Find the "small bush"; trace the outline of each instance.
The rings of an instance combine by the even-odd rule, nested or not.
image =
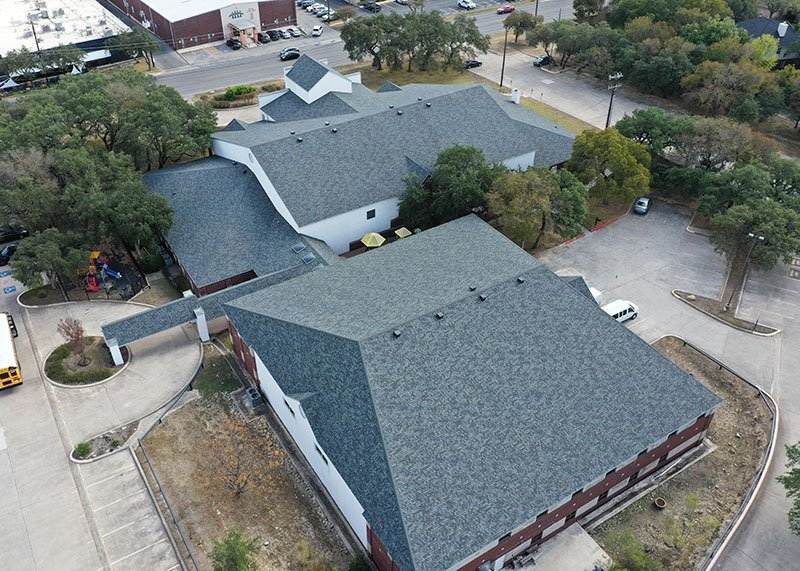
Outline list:
[[[264,85],[261,87],[262,91],[267,92],[272,92],[277,91],[282,89],[282,85],[281,85],[277,83],[271,83]]]
[[[113,438],[111,441],[110,446],[112,450],[119,448],[121,446],[122,442],[121,440],[117,438]]]
[[[63,364],[63,360],[67,358],[71,353],[70,346],[66,344],[55,349],[47,359],[45,363],[45,372],[48,378],[59,383],[68,384],[88,384],[101,381],[111,376],[115,371],[106,367],[90,368],[84,371],[74,372],[67,371]]]
[[[370,571],[370,567],[367,561],[363,557],[359,557],[353,560],[352,560],[348,567],[348,571]]]
[[[229,101],[233,101],[239,99],[248,98],[257,91],[254,86],[246,85],[238,85],[226,89],[224,93],[215,97],[215,99]]]
[[[84,459],[91,455],[93,450],[93,446],[91,442],[81,442],[75,446],[74,454],[76,458],[80,459]]]
[[[160,270],[164,265],[164,261],[160,254],[148,254],[143,257],[141,261],[142,271],[147,274],[156,272]]]

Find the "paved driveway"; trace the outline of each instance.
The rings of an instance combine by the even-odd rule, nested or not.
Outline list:
[[[734,330],[699,313],[671,296],[672,288],[687,289],[703,295],[719,295],[726,268],[723,258],[714,252],[706,238],[686,232],[688,214],[658,203],[647,217],[629,215],[605,229],[582,238],[570,245],[554,248],[540,257],[551,269],[581,273],[603,293],[605,302],[619,298],[631,300],[640,306],[642,316],[628,326],[648,342],[667,334],[677,334],[711,353],[752,381],[771,391],[780,408],[779,444],[800,441],[800,392],[795,379],[800,366],[800,330],[798,326],[800,282],[787,277],[787,269],[784,265],[768,273],[752,273],[748,279],[740,313],[784,329],[780,335],[769,338],[759,337]],[[782,472],[785,458],[781,447],[777,452],[762,492],[717,568],[728,571],[795,569],[800,558],[800,538],[788,532],[786,516],[789,505],[775,477]]]

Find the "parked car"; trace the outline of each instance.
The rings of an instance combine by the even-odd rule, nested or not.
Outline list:
[[[322,20],[326,22],[331,21],[338,19],[338,16],[334,9],[330,11],[326,15],[322,17]]]
[[[552,64],[553,60],[549,55],[539,55],[537,56],[533,56],[532,61],[533,66],[537,67],[541,67]]]
[[[404,5],[405,6],[409,4],[409,0],[394,0],[394,2],[400,5]]]
[[[282,39],[289,39],[292,37],[288,30],[284,30],[286,29],[278,31]]]
[[[458,0],[457,6],[462,9],[469,10],[475,9],[477,7],[476,3],[472,0]]]
[[[471,59],[464,61],[464,69],[469,69],[476,68],[482,66],[482,62],[478,60]]]
[[[318,25],[315,25],[312,30],[311,35],[313,37],[318,37],[322,35],[324,30],[322,26]]]
[[[323,8],[315,13],[315,14],[318,18],[322,18],[326,16],[329,12],[327,8]]]
[[[302,34],[298,29],[294,28],[289,28],[287,31],[289,32],[291,36],[295,38],[302,37]]]
[[[649,211],[652,204],[652,200],[648,197],[638,197],[635,202],[633,208],[634,213],[642,215],[646,215]]]
[[[285,48],[280,52],[279,57],[281,61],[286,61],[296,59],[300,57],[300,49],[292,47],[287,47],[289,48]]]
[[[318,3],[314,3],[306,8],[306,11],[310,13],[314,13],[315,11],[325,7],[325,5]]]
[[[515,7],[509,4],[505,4],[497,9],[497,14],[506,14],[511,13],[515,11]]]
[[[4,247],[0,250],[0,266],[8,265],[10,261],[17,249],[17,244],[11,244]]]
[[[226,41],[226,45],[231,48],[235,50],[241,48],[241,43],[239,39],[235,38],[230,38]]]
[[[12,226],[6,226],[1,228],[0,229],[0,243],[6,243],[12,241],[21,239],[28,236],[29,232],[25,229],[20,227]]]
[[[626,321],[635,319],[639,314],[639,307],[629,301],[623,300],[616,300],[606,305],[602,306],[602,310],[605,312],[617,321],[621,323]]]
[[[381,6],[376,3],[374,1],[372,2],[363,3],[362,8],[368,11],[373,13],[377,13],[381,11]]]
[[[312,5],[316,3],[316,0],[301,0],[303,1],[299,4],[301,8],[305,9]]]
[[[264,32],[258,32],[257,34],[257,38],[259,42],[260,43],[265,44],[270,42],[271,41],[269,36],[268,33]]]
[[[277,41],[281,39],[281,36],[278,30],[270,30],[266,32],[268,35],[271,41]]]

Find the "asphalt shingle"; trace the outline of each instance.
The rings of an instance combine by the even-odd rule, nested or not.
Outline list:
[[[329,68],[316,60],[304,54],[297,60],[287,74],[287,77],[293,81],[302,88],[309,92],[329,71]]]

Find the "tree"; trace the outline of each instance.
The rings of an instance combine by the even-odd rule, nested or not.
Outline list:
[[[733,206],[724,212],[714,215],[711,220],[712,228],[711,240],[717,250],[724,253],[730,260],[746,248],[750,248],[750,261],[755,265],[765,269],[770,269],[780,260],[788,263],[800,249],[800,212],[768,198],[749,200],[745,203]],[[754,239],[750,234],[765,236],[765,241]]]
[[[480,150],[473,147],[456,145],[440,152],[431,174],[425,182],[415,177],[406,180],[406,189],[400,203],[400,218],[407,224],[413,227],[426,228],[449,221],[469,213],[474,209],[485,205],[486,195],[502,168],[488,164]]]
[[[604,4],[603,0],[573,0],[573,9],[575,17],[578,22],[595,22],[601,14]]]
[[[153,52],[159,50],[159,45],[152,35],[143,29],[137,27],[127,33],[117,35],[107,41],[107,47],[113,53],[121,53],[128,57],[133,58],[143,57],[148,66],[148,69],[152,69],[155,64],[153,56]]]
[[[755,18],[757,14],[757,5],[755,0],[727,0],[727,2],[732,11],[734,20],[739,21]]]
[[[55,289],[58,285],[59,276],[72,275],[79,269],[87,264],[88,256],[88,251],[74,247],[74,239],[63,234],[55,228],[50,228],[26,238],[19,242],[18,248],[11,262],[12,276],[26,286],[37,287],[44,285],[45,281]]]
[[[675,2],[672,0],[614,0],[611,4],[610,11],[608,15],[608,23],[614,27],[621,28],[628,22],[638,17],[643,16],[649,17],[654,21],[664,21],[668,22],[673,19],[675,10]]]
[[[518,42],[520,36],[525,33],[532,31],[542,24],[543,20],[542,16],[535,16],[529,12],[519,11],[515,11],[505,18],[503,22],[504,29],[513,31],[514,37],[514,43]]]
[[[750,44],[752,52],[750,58],[754,65],[765,71],[771,70],[778,63],[778,42],[777,38],[765,34],[751,41]]]
[[[474,18],[469,18],[462,14],[458,14],[452,21],[446,23],[445,43],[444,47],[445,67],[461,64],[466,59],[474,57],[478,51],[485,53],[491,48],[489,37],[481,34]]]
[[[47,50],[43,50],[39,55],[38,60],[43,70],[52,69],[60,71],[69,71],[74,66],[81,65],[86,54],[87,53],[73,45],[69,44]]]
[[[74,318],[68,317],[59,320],[57,327],[59,333],[69,345],[72,352],[79,355],[78,366],[85,366],[90,363],[85,354],[86,345],[85,332],[81,321]]]
[[[603,131],[584,131],[576,136],[571,158],[566,167],[573,172],[581,182],[589,186],[591,195],[599,197],[605,205],[612,201],[627,202],[639,195],[648,194],[650,181],[650,154],[645,146],[626,138],[615,129],[607,129]]]
[[[32,80],[35,76],[37,72],[37,64],[35,55],[24,46],[19,49],[9,51],[0,61],[0,67],[2,71],[12,77],[22,77],[23,80],[28,81]]]
[[[730,166],[740,160],[747,161],[756,158],[762,160],[770,160],[776,152],[776,144],[754,133],[747,125],[743,125],[727,118],[716,118],[696,117],[692,122],[691,128],[677,136],[675,143],[675,151],[685,164],[708,170],[718,171]]]
[[[787,0],[765,0],[764,5],[767,9],[768,13],[768,17],[771,19],[777,14],[781,13],[787,8],[788,4]]]
[[[211,558],[214,571],[257,571],[258,566],[254,556],[258,551],[260,541],[256,538],[248,539],[239,528],[234,527],[227,530],[225,534],[221,539],[214,542]]]
[[[639,56],[634,62],[627,76],[629,81],[642,90],[664,96],[672,96],[681,93],[681,80],[695,68],[690,57],[693,45],[687,43],[680,38],[671,38],[662,46],[656,46],[655,50],[648,49],[647,42],[640,45],[638,50]]]
[[[747,34],[742,29],[738,28],[732,18],[704,18],[698,22],[692,22],[682,27],[679,34],[692,43],[706,45],[710,45],[728,37],[737,38],[743,43],[747,40]]]
[[[724,64],[707,61],[700,64],[693,73],[686,76],[682,81],[682,85],[686,91],[685,96],[686,100],[703,113],[714,115],[730,115],[735,107],[743,98],[756,96],[760,87],[766,80],[764,72],[747,62]]]
[[[527,243],[531,243],[531,249],[536,248],[545,230],[551,211],[551,199],[559,190],[558,179],[555,174],[547,170],[537,169],[529,169],[523,172],[511,171],[502,174],[495,180],[491,191],[487,196],[487,203],[490,210],[497,217],[500,228],[505,235],[519,244],[524,249]]]
[[[354,18],[356,14],[354,9],[349,6],[343,6],[336,9],[336,13],[341,20],[345,23]]]
[[[800,442],[793,445],[785,445],[787,458],[786,463],[786,472],[777,478],[784,487],[785,491],[787,497],[792,500],[792,505],[788,513],[788,518],[790,530],[795,534],[800,535]]]
[[[655,108],[636,109],[631,115],[627,115],[616,124],[615,128],[624,136],[648,147],[651,153],[655,155],[662,155],[667,148],[675,145],[677,138],[691,129],[693,119],[684,116],[680,116]]]
[[[385,50],[387,19],[382,13],[370,18],[355,18],[345,23],[341,30],[341,38],[344,43],[344,48],[348,53],[349,58],[354,61],[361,61],[366,57],[370,57],[374,60],[372,64],[377,70],[381,70],[385,56]]]
[[[558,234],[563,238],[573,238],[581,232],[585,223],[588,213],[588,207],[587,202],[589,190],[574,174],[565,169],[558,170],[559,187],[557,192],[551,199],[551,213],[552,221]]]

